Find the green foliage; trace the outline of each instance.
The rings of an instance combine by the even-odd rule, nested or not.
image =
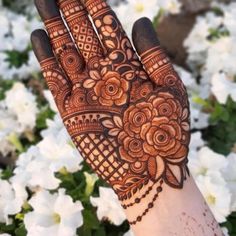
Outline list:
[[[209,33],[208,40],[213,41],[214,41],[220,38],[229,36],[230,34],[230,32],[223,26],[222,26],[218,28],[213,28],[209,29]]]
[[[0,233],[7,233],[13,236],[26,236],[27,234],[27,232],[24,225],[22,221],[16,220],[12,223],[13,224],[8,225],[1,223],[0,224]]]
[[[22,52],[17,51],[15,50],[9,51],[5,51],[6,55],[8,56],[6,60],[7,61],[9,62],[10,66],[10,68],[14,67],[16,68],[20,68],[22,65],[27,63],[29,58],[28,54],[29,50],[28,48],[27,50],[26,50]]]
[[[220,226],[225,227],[228,229],[229,233],[230,236],[236,236],[236,213],[232,213],[228,218],[226,223],[224,223]]]
[[[223,13],[222,9],[219,9],[221,8],[214,6],[216,7],[212,7],[211,11],[215,13],[215,15],[220,16],[224,16],[224,11]]]
[[[222,154],[226,155],[230,153],[236,142],[236,104],[230,97],[225,105],[219,104],[218,102],[214,100],[210,101],[211,100],[207,101],[207,104],[204,109],[210,113],[210,123],[211,125],[203,132],[204,136],[204,137],[208,142],[209,146],[215,151]]]
[[[47,128],[47,124],[46,123],[47,119],[53,119],[53,118],[55,114],[50,108],[47,104],[46,106],[42,107],[37,117],[36,124],[36,128],[40,130],[42,130]]]
[[[7,167],[6,169],[1,172],[0,177],[1,179],[5,180],[9,180],[13,175],[13,171],[11,167]]]
[[[0,101],[4,99],[5,97],[5,92],[11,88],[15,82],[14,80],[4,80],[0,79]]]

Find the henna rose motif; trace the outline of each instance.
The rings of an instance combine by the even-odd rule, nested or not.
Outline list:
[[[129,88],[129,84],[126,80],[122,79],[118,73],[117,72],[109,71],[101,80],[97,82],[94,88],[95,93],[98,98],[99,96],[99,100],[102,105],[110,106],[114,105],[114,104],[119,106],[125,104],[127,100],[128,96],[127,97],[127,92]]]
[[[127,162],[133,163],[139,161],[147,161],[150,156],[150,155],[144,152],[143,147],[143,142],[141,139],[133,138],[129,136],[125,136],[123,140],[123,145],[124,146],[120,147],[120,152],[121,156],[124,156]]]
[[[147,103],[141,102],[131,106],[124,114],[123,123],[123,128],[118,137],[119,142],[121,146],[119,150],[122,159],[135,165],[135,163],[146,162],[147,168],[152,178],[158,178],[163,174],[165,161],[169,160],[176,163],[180,163],[187,156],[187,149],[184,142],[185,136],[185,127],[182,127],[182,124],[185,124],[184,119],[186,119],[186,114],[183,115],[183,111],[179,102],[169,93],[165,92],[161,92],[157,95],[154,95],[149,98]]]
[[[170,119],[178,119],[178,117],[180,117],[182,113],[182,107],[178,100],[175,99],[174,96],[169,93],[160,92],[158,97],[156,96],[152,96],[149,100],[149,102],[151,102],[157,111],[158,112],[158,116],[164,116],[169,118]]]
[[[157,111],[153,106],[151,103],[143,102],[141,103],[139,103],[132,106],[125,112],[123,120],[124,122],[124,130],[130,137],[134,137],[134,135],[136,135],[140,134],[141,129],[142,125],[146,124],[148,122],[152,121],[152,119],[158,115]]]
[[[176,121],[170,120],[166,117],[155,117],[153,121],[142,126],[141,134],[141,139],[145,140],[143,146],[145,153],[149,153],[153,156],[160,156],[168,158],[178,159],[180,158],[184,158],[186,154],[186,147],[181,144],[182,136],[182,131],[180,125]]]

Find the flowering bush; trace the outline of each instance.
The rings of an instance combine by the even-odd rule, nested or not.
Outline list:
[[[125,220],[125,216],[113,191],[94,175],[79,155],[72,143],[57,113],[57,109],[50,93],[47,89],[39,71],[39,67],[31,49],[29,40],[30,32],[34,29],[42,26],[38,18],[31,1],[1,0],[0,5],[0,138],[0,235],[34,236],[39,235],[81,235],[88,236],[123,235],[128,236],[132,235]],[[222,225],[225,235],[236,235],[236,71],[235,61],[236,55],[236,2],[226,5],[213,2],[210,10],[198,17],[190,33],[183,43],[189,55],[187,61],[191,72],[177,66],[176,67],[188,90],[191,108],[192,128],[192,138],[189,157],[189,166],[198,186],[219,223]],[[132,23],[141,16],[149,16],[154,22],[161,21],[167,14],[178,14],[181,10],[181,3],[177,0],[128,0],[117,5],[113,0],[115,9],[126,30],[130,35]],[[170,104],[170,116],[176,116],[178,112],[175,108],[175,102],[170,98],[165,102]],[[146,119],[152,120],[152,103],[157,101],[150,101],[149,107],[142,107],[146,112]],[[132,151],[124,147],[125,157],[132,161]],[[134,124],[128,132],[139,132],[139,127]],[[103,83],[111,78],[105,78],[98,86],[97,92],[104,87]],[[111,98],[103,98],[105,103]],[[132,107],[135,111],[141,107]],[[128,140],[127,145],[131,142],[127,133]],[[154,121],[152,128],[157,128]],[[119,98],[113,97],[115,103]],[[113,78],[114,85],[118,82]]]

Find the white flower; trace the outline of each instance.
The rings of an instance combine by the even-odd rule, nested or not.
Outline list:
[[[188,90],[192,91],[196,91],[199,90],[198,86],[195,79],[192,74],[181,67],[176,65],[174,65],[174,67],[178,74],[181,79]]]
[[[190,104],[191,122],[191,128],[194,129],[201,129],[205,128],[209,126],[209,116],[211,115],[202,112],[201,110],[202,108],[203,107],[195,103],[191,100],[190,99]]]
[[[202,17],[198,17],[196,23],[193,28],[189,35],[184,42],[184,46],[187,48],[189,53],[196,53],[203,52],[208,48],[210,44],[207,38],[209,34],[209,26],[205,19]]]
[[[39,148],[35,146],[31,146],[27,152],[20,155],[16,163],[16,167],[14,171],[14,175],[11,179],[11,181],[19,184],[22,186],[27,186],[32,189],[35,188],[39,187],[51,190],[58,188],[60,182],[61,181],[54,176],[54,172],[49,168],[48,163],[49,162],[44,161],[39,151]]]
[[[19,124],[18,124],[15,116],[7,110],[4,106],[5,106],[4,102],[0,102],[0,151],[4,157],[5,156],[11,152],[15,150],[15,149],[14,145],[10,142],[9,137],[12,135],[16,135],[16,133],[18,129]]]
[[[0,36],[1,42],[0,46],[0,50],[6,50],[6,42],[4,42],[4,37],[8,34],[9,30],[9,21],[6,15],[5,11],[1,10],[0,11],[0,29],[1,27]]]
[[[37,145],[39,148],[40,153],[43,160],[47,163],[48,163],[48,169],[49,167],[52,171],[57,172],[61,170],[62,168],[66,168],[66,170],[72,173],[73,173],[81,169],[80,165],[83,159],[79,153],[73,145],[71,139],[69,142],[66,137],[62,136],[58,137],[51,135],[46,137],[39,143]]]
[[[130,230],[123,235],[125,236],[135,236],[133,232],[131,231],[133,230]]]
[[[17,118],[17,120],[21,127],[19,129],[25,130],[28,129],[32,130],[35,126],[36,122],[36,116],[38,112],[36,101],[36,97],[21,83],[17,82],[18,83],[15,83],[11,90],[7,91],[5,101],[7,109],[13,113]]]
[[[222,173],[227,183],[229,188],[232,195],[231,206],[231,212],[236,211],[236,154],[234,153],[230,153],[227,158],[228,164],[226,168],[222,170]]]
[[[12,184],[5,180],[1,180],[0,178],[0,190],[1,188],[0,197],[0,222],[9,224],[10,222],[9,216],[12,215],[19,213],[23,204],[27,197],[27,195],[26,191],[23,187],[19,185],[14,183]]]
[[[186,38],[184,42],[184,46],[186,47],[189,54],[188,59],[189,63],[196,73],[204,64],[207,59],[207,55],[209,47],[213,44],[208,38],[209,35],[210,37],[210,30],[213,29],[217,29],[222,24],[223,20],[224,19],[220,16],[216,16],[214,13],[210,12],[206,14],[206,15],[198,17],[194,26],[188,37]]]
[[[216,16],[214,13],[210,12],[204,16],[200,16],[198,17],[194,26],[192,30],[187,38],[184,43],[184,46],[187,47],[189,53],[200,53],[206,51],[211,44],[211,43],[208,39],[209,34],[210,36],[210,29],[216,29],[221,25],[223,20],[221,16]]]
[[[29,34],[35,29],[39,27],[40,28],[42,24],[35,18],[28,20],[26,16],[18,14],[12,13],[11,13],[9,17],[10,21],[11,37],[11,44],[12,50],[23,51],[26,49],[29,44]]]
[[[99,187],[99,197],[95,198],[96,197],[90,197],[90,201],[93,206],[98,208],[97,209],[97,215],[99,220],[107,219],[113,223],[113,224],[118,225],[122,224],[125,221],[126,217],[122,208],[120,204],[117,196],[112,189],[103,187]]]
[[[216,219],[219,223],[225,222],[230,213],[230,207],[231,197],[229,189],[227,187],[226,183],[219,172],[215,172],[209,176],[203,176],[201,175],[196,178],[196,182],[199,188],[210,208],[214,215]]]
[[[195,177],[199,175],[207,175],[213,172],[218,172],[227,167],[227,160],[224,156],[217,153],[216,153],[209,148],[207,147],[202,147],[196,156],[190,156],[189,161],[189,167],[191,172]]]
[[[124,28],[129,36],[130,36],[132,31],[133,23],[140,18],[145,16],[153,20],[154,18],[158,13],[160,9],[158,6],[158,0],[147,0],[149,1],[143,0],[128,0],[127,3],[123,3],[116,7],[114,9],[118,16]]]
[[[221,71],[225,72],[231,76],[234,76],[236,73],[235,63],[234,63],[236,56],[236,50],[235,39],[231,37],[223,37],[219,39],[213,44],[212,44],[208,51],[208,54],[206,62],[205,69],[209,75],[212,75],[216,73]]]
[[[204,140],[202,138],[202,133],[199,131],[192,133],[191,135],[190,150],[192,150],[196,151],[204,145]]]
[[[47,119],[46,123],[48,127],[48,128],[42,131],[41,134],[42,137],[45,138],[48,136],[60,137],[63,136],[65,140],[68,140],[68,142],[71,140],[69,135],[63,123],[61,116],[58,114],[56,114],[53,119],[54,120]]]
[[[202,136],[201,132],[194,132],[196,133],[192,133],[191,138],[191,140],[189,148],[189,153],[188,158],[190,161],[191,162],[192,159],[193,160],[198,159],[198,154],[199,148],[203,147],[204,145],[204,141],[202,140]],[[190,162],[190,165],[192,164]]]
[[[12,49],[19,50],[17,51],[21,51],[25,50],[28,45],[29,41],[29,36],[28,34],[29,32],[25,30],[26,24],[29,22],[25,16],[21,15],[16,15],[16,16],[15,20],[12,20],[11,23],[11,31],[15,40],[12,41]]]
[[[70,196],[66,195],[64,189],[60,189],[58,193],[51,194],[47,191],[41,191],[31,198],[29,202],[33,209],[33,211],[25,215],[24,221],[26,228],[28,232],[27,236],[40,236],[44,235],[63,236],[76,236],[76,229],[80,227],[83,223],[82,213],[83,207],[80,201],[74,202]]]
[[[212,86],[212,88],[211,89],[213,93],[219,102],[219,103],[224,104],[226,104],[227,100],[230,95],[234,102],[235,100],[236,102],[236,83],[232,82],[229,80],[227,78],[225,73],[216,73],[212,78],[212,82],[211,80]]]
[[[221,228],[222,231],[224,236],[230,236],[227,228],[225,227]]]
[[[158,2],[158,6],[162,8],[165,12],[173,14],[177,14],[180,13],[182,4],[177,0],[159,0]]]
[[[44,95],[47,100],[49,103],[51,110],[55,112],[55,113],[58,112],[58,108],[57,107],[54,99],[52,93],[48,90],[44,90]]]
[[[224,24],[229,31],[230,31],[230,35],[235,36],[236,36],[236,21],[235,17],[236,13],[236,3],[234,2],[231,3],[225,7],[224,12]]]

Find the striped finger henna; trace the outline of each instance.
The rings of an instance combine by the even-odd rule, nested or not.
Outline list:
[[[189,108],[187,94],[183,84],[157,39],[154,31],[149,20],[143,19],[135,24],[133,34],[134,49],[115,14],[104,0],[50,0],[36,0],[36,5],[46,27],[48,35],[42,30],[38,30],[32,33],[32,41],[35,53],[41,65],[43,74],[54,97],[65,125],[73,141],[81,154],[94,171],[104,180],[113,187],[125,209],[133,207],[146,199],[151,199],[143,213],[135,217],[129,224],[136,224],[146,215],[153,206],[165,186],[181,189],[188,175],[187,160],[190,137]]]

